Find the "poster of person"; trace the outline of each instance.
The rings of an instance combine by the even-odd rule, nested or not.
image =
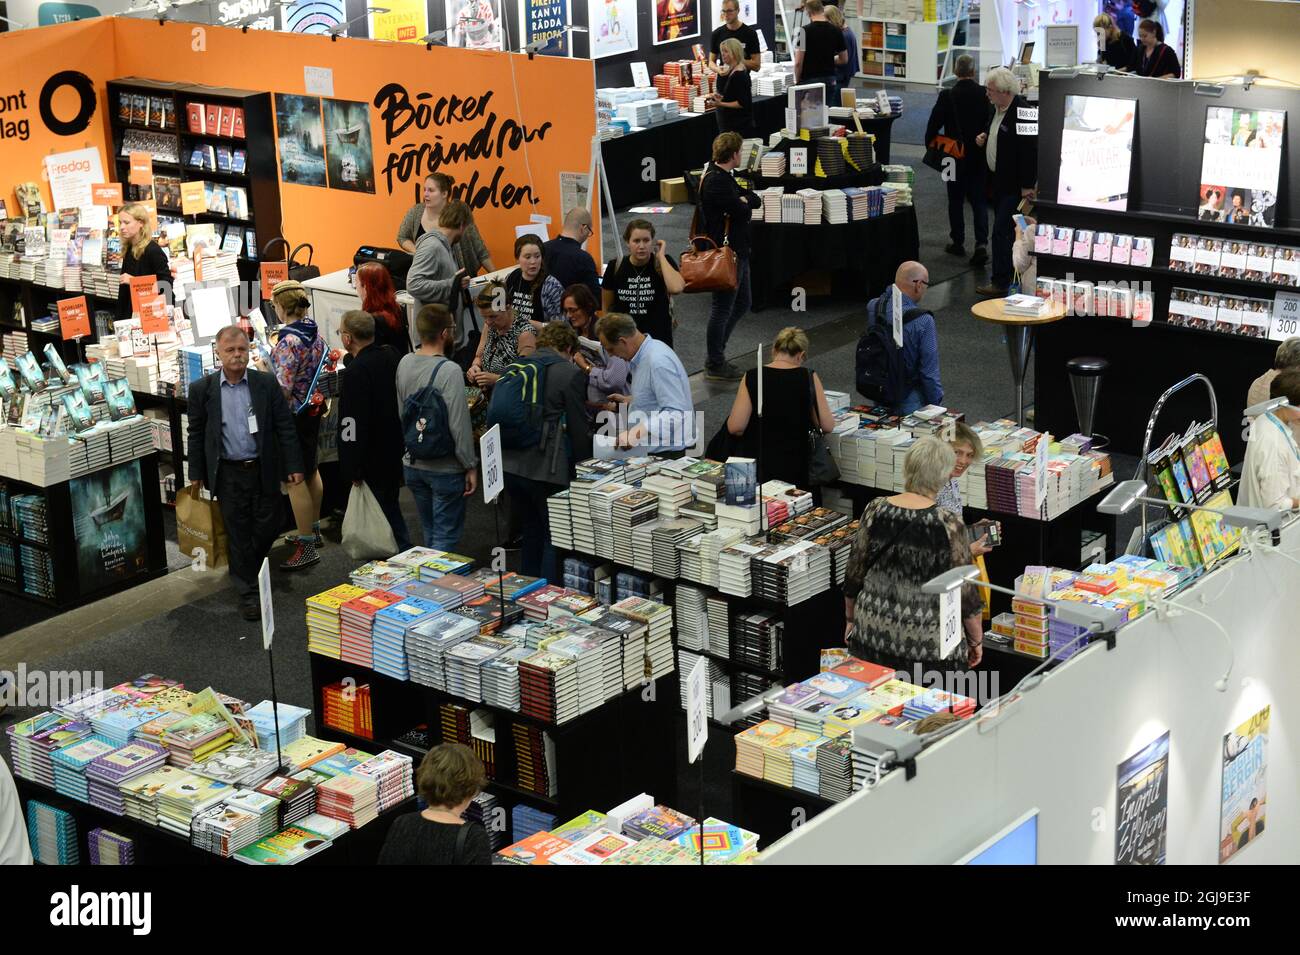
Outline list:
[[[655,0],[655,35],[654,44],[659,45],[700,36],[700,28],[697,0]]]
[[[1285,123],[1285,110],[1250,110],[1227,107],[1207,107],[1200,186],[1198,192],[1198,220],[1228,222],[1271,228],[1275,222],[1280,164]]]
[[[788,95],[788,109],[793,109],[798,130],[810,129],[826,125],[827,121],[826,87],[821,82],[790,88]]]
[[[635,52],[638,48],[638,26],[635,0],[587,0],[588,20],[589,57],[594,60],[629,52]]]
[[[321,35],[328,34],[330,28],[346,22],[343,0],[298,0],[284,10],[283,15],[285,27],[289,32]]]
[[[326,168],[320,98],[276,93],[275,98],[276,122],[281,178],[284,183],[326,187]]]
[[[1267,751],[1271,707],[1266,707],[1223,737],[1223,759],[1219,860],[1222,864],[1262,834],[1265,828]]]
[[[1116,865],[1165,865],[1168,822],[1168,764],[1170,733],[1166,733],[1120,764],[1117,771],[1116,816]]]
[[[522,34],[522,44],[525,48],[534,43],[544,43],[537,52],[543,55],[571,57],[572,51],[569,33],[565,30],[571,22],[569,0],[519,0],[519,18]]]
[[[369,8],[368,34],[371,39],[398,42],[418,42],[428,34],[428,14],[425,0],[385,0],[382,8],[377,7]]]
[[[367,103],[324,99],[323,106],[326,145],[328,188],[369,193],[375,193],[375,182],[369,111]]]
[[[445,4],[447,31],[447,45],[453,47],[499,50],[503,49],[500,4],[500,0],[446,0]]]
[[[1062,133],[1057,202],[1068,205],[1122,211],[1127,210],[1136,109],[1136,100],[1076,95],[1068,95],[1066,99]]]
[[[148,568],[147,539],[139,463],[130,461],[115,467],[101,470],[72,480],[70,484],[71,507],[73,515],[80,589],[83,594],[92,593],[132,577]]]

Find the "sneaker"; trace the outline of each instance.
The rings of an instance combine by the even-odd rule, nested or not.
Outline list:
[[[969,264],[976,266],[986,263],[988,259],[988,253],[986,245],[977,245],[972,256],[969,261]]]
[[[959,257],[964,257],[966,253],[965,252],[964,244],[960,243],[950,243],[945,248],[946,253]]]
[[[320,558],[316,551],[315,546],[310,538],[293,538],[297,548],[288,560],[280,564],[280,570],[291,571],[303,569],[319,562]]]
[[[705,376],[707,380],[726,381],[736,381],[744,378],[744,373],[732,363],[724,361],[721,365],[707,366]]]
[[[1007,296],[1008,292],[1007,288],[1001,288],[992,284],[980,285],[975,289],[976,293],[981,296],[987,298],[1002,298]]]
[[[317,529],[312,536],[312,543],[314,547],[319,548],[323,547],[324,541],[322,536]],[[293,545],[298,543],[299,537],[295,532],[284,536],[283,543]]]

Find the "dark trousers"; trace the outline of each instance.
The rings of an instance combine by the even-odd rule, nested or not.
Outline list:
[[[707,353],[706,365],[711,368],[720,366],[726,362],[726,345],[739,319],[747,313],[751,305],[750,270],[750,260],[748,255],[736,255],[738,287],[734,290],[713,292],[706,333]]]
[[[392,529],[399,552],[409,549],[412,545],[405,519],[401,512],[399,501],[400,488],[382,489],[371,486],[371,490]]]
[[[558,585],[557,558],[550,536],[547,498],[563,489],[563,487],[506,473],[505,481],[516,522],[522,537],[521,565],[520,572],[526,576],[543,577],[550,583]]]
[[[988,242],[988,205],[985,195],[985,171],[982,158],[977,162],[966,160],[958,161],[955,168],[956,178],[947,182],[948,208],[951,241],[957,245],[963,245],[965,238],[965,204],[970,203],[974,224],[974,238],[976,246],[985,246]]]
[[[263,560],[268,554],[277,536],[279,524],[280,493],[268,494],[262,490],[260,467],[242,468],[223,462],[219,466],[215,491],[226,530],[230,573],[240,597],[241,603],[256,603],[258,599],[258,574]]]
[[[993,222],[991,252],[992,285],[1005,289],[1010,286],[1014,273],[1012,258],[1012,248],[1015,236],[1015,225],[1012,217],[1021,199],[1019,193],[1013,194],[995,194],[993,200]]]

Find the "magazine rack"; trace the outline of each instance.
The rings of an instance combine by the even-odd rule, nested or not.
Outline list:
[[[1148,460],[1153,435],[1157,421],[1168,399],[1174,395],[1198,382],[1203,383],[1209,395],[1212,426],[1218,432],[1218,405],[1215,390],[1209,378],[1202,374],[1197,373],[1189,376],[1166,390],[1157,400],[1147,422],[1140,458],[1133,477],[1148,483],[1151,475],[1151,468]],[[1148,529],[1147,516],[1147,508],[1154,506],[1143,502],[1141,506],[1141,546],[1145,549]]]

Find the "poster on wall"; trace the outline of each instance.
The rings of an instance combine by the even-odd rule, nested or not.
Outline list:
[[[591,194],[589,173],[581,172],[561,172],[559,175],[562,214],[566,215],[571,210],[575,208],[590,209]]]
[[[275,102],[277,137],[282,181],[286,183],[326,187],[326,168],[320,98],[276,93]]]
[[[1168,822],[1168,764],[1170,733],[1166,733],[1120,764],[1117,773],[1116,818],[1116,865],[1165,865]]]
[[[346,20],[343,0],[299,0],[283,10],[285,29],[290,32],[305,34],[327,35],[331,27],[343,24]]]
[[[1223,863],[1260,836],[1265,829],[1267,752],[1271,707],[1266,707],[1223,737],[1223,755],[1219,862]]]
[[[638,47],[638,25],[636,15],[636,4],[630,0],[587,0],[588,7],[589,51],[590,58],[594,60],[610,56],[636,51]]]
[[[74,535],[76,541],[79,585],[82,593],[91,593],[127,579],[145,570],[147,566],[147,538],[139,464],[135,460],[93,473],[70,481],[71,508],[74,518]]]
[[[1066,99],[1062,133],[1057,202],[1067,205],[1123,211],[1127,210],[1136,106],[1136,100],[1076,95],[1068,95]]]
[[[562,56],[572,56],[572,50],[569,35],[565,29],[571,22],[569,0],[519,0],[519,18],[522,34],[521,46],[525,48],[536,42],[544,43],[537,52],[543,55]]]
[[[654,44],[657,45],[700,36],[700,26],[697,0],[655,0],[655,33]]]
[[[1198,220],[1273,227],[1276,215],[1278,181],[1286,115],[1283,110],[1251,110],[1226,107],[1207,107],[1201,177],[1198,191],[1197,216]]]
[[[369,110],[367,103],[324,99],[323,112],[326,147],[328,187],[334,189],[370,193],[375,193],[375,180]]]
[[[89,207],[93,205],[92,186],[105,182],[100,152],[97,148],[86,148],[78,150],[45,156],[44,165],[55,210]]]
[[[447,46],[485,50],[503,50],[502,20],[500,0],[445,0]]]
[[[384,40],[396,42],[417,42],[428,34],[428,16],[425,0],[384,0],[384,7],[369,8],[385,12],[369,12],[369,38],[376,40]]]

